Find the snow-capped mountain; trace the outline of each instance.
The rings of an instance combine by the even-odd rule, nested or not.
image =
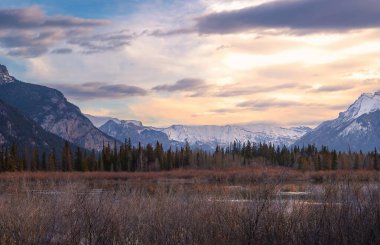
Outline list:
[[[114,139],[102,132],[92,124],[90,120],[83,115],[78,107],[70,103],[60,91],[43,86],[22,82],[10,76],[5,66],[0,66],[0,99],[15,108],[25,116],[31,119],[39,125],[45,130],[84,148],[101,150],[104,142],[114,142]]]
[[[226,146],[235,141],[246,142],[248,141],[258,143],[262,142],[271,143],[277,145],[289,145],[293,143],[308,131],[311,130],[307,128],[301,129],[286,128],[265,124],[243,124],[239,125],[232,125],[216,126],[212,125],[200,126],[196,126],[174,125],[168,128],[160,129],[160,130],[168,135],[169,139],[181,142],[187,141],[192,145],[207,145],[213,148],[217,145]]]
[[[132,120],[110,120],[100,127],[100,130],[112,137],[113,137],[123,142],[126,140],[130,139],[132,144],[136,146],[140,143],[143,145],[151,144],[154,145],[158,141],[162,144],[165,149],[167,149],[170,147],[179,147],[184,144],[171,140],[165,133],[158,129],[151,127],[147,127],[143,125],[140,121]]]
[[[361,151],[372,151],[376,148],[380,149],[380,92],[362,94],[345,112],[340,113],[338,118],[334,120],[324,122],[316,128],[295,142],[296,145],[301,145],[314,144],[317,146],[327,146],[332,149],[343,151]]]
[[[207,150],[214,150],[218,145],[224,147],[235,141],[245,142],[249,141],[257,143],[263,142],[270,143],[277,145],[290,145],[306,133],[312,130],[308,127],[290,128],[285,128],[273,125],[263,124],[249,124],[231,125],[217,126],[211,125],[197,126],[175,125],[165,128],[160,128],[143,126],[141,122],[135,121],[124,121],[110,120],[99,128],[105,133],[122,141],[126,139],[131,138],[132,143],[137,144],[141,142],[142,144],[155,143],[157,140],[167,147],[172,146],[179,146],[187,142],[194,148],[201,148]]]

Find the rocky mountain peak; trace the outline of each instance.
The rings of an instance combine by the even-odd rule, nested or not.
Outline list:
[[[348,110],[340,114],[340,117],[345,119],[348,120],[355,119],[365,114],[367,114],[375,111],[380,110],[380,92],[376,92],[374,93],[365,93],[360,96],[348,109]]]
[[[143,127],[143,125],[141,121],[133,120],[122,120],[121,123],[125,125],[131,125],[141,127]]]
[[[14,82],[15,80],[14,78],[10,76],[8,70],[6,66],[0,64],[0,85],[2,84],[11,83],[9,82]]]
[[[9,74],[6,66],[0,64],[0,74],[3,74],[9,76]]]

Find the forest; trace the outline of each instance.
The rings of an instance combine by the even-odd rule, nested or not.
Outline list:
[[[193,168],[208,169],[251,165],[274,166],[279,166],[308,171],[333,170],[356,170],[360,169],[369,170],[380,170],[379,160],[380,156],[376,148],[371,152],[338,152],[323,146],[319,148],[313,145],[288,147],[262,143],[256,144],[249,141],[243,143],[235,141],[225,148],[217,146],[215,151],[211,152],[198,149],[192,149],[188,143],[183,147],[165,150],[158,140],[155,145],[148,144],[143,147],[139,142],[138,146],[133,146],[130,139],[117,146],[116,141],[113,147],[105,143],[101,152],[85,150],[79,147],[72,147],[69,142],[65,142],[63,149],[59,149],[48,152],[42,152],[37,148],[26,150],[18,149],[17,145],[13,144],[9,147],[4,146],[0,147],[0,171],[126,171],[130,172],[141,171],[158,171],[185,168]]]

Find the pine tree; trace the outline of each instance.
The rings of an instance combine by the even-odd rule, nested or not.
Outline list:
[[[75,169],[73,170],[79,171],[83,171],[82,167],[83,161],[83,157],[82,152],[80,147],[77,147],[75,154]]]
[[[62,170],[65,171],[72,171],[72,155],[70,145],[68,141],[65,141],[64,146],[62,153]]]
[[[54,148],[53,150],[49,155],[47,165],[47,170],[50,171],[55,171],[56,169],[56,153]]]

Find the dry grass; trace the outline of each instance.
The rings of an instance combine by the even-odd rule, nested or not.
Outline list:
[[[1,192],[0,197],[0,244],[380,244],[380,186],[378,182],[378,173],[362,171],[356,172],[302,172],[277,168],[256,168],[248,167],[217,170],[179,170],[167,172],[135,173],[5,173],[0,175]],[[305,196],[281,196],[281,191],[310,193]]]
[[[149,172],[6,172],[0,173],[0,181],[38,180],[66,180],[70,181],[81,180],[131,180],[154,181],[165,179],[187,179],[211,182],[215,182],[258,183],[270,179],[280,179],[283,181],[318,181],[316,182],[349,180],[358,181],[374,181],[380,180],[380,171],[366,170],[311,171],[303,171],[282,167],[246,166],[248,167],[240,167],[213,169],[178,169],[169,171]]]

